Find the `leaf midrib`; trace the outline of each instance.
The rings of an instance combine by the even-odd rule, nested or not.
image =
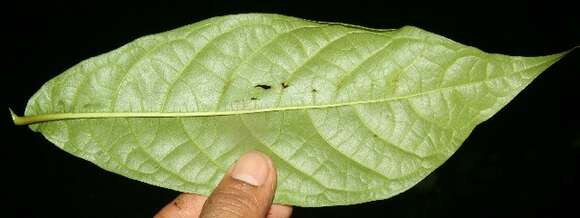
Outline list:
[[[294,106],[270,108],[266,108],[249,110],[225,111],[210,111],[188,112],[86,112],[64,113],[50,113],[27,116],[18,116],[11,111],[13,120],[16,125],[25,125],[44,122],[61,120],[80,119],[116,118],[166,118],[189,117],[201,117],[222,116],[246,114],[297,110],[320,109],[348,106],[370,104],[409,99],[412,98],[453,89],[466,86],[475,85],[504,78],[522,71],[517,71],[512,73],[490,78],[484,80],[460,84],[425,91],[406,95],[386,98],[345,102],[333,104],[309,105]],[[525,69],[527,70],[541,66],[546,63],[544,62]]]

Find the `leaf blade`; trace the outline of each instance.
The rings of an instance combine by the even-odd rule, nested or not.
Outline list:
[[[29,102],[24,119],[51,121],[34,124],[32,128],[66,151],[90,161],[108,170],[145,182],[181,191],[209,194],[229,165],[245,151],[252,149],[260,150],[272,156],[279,169],[279,184],[275,202],[303,206],[320,206],[357,203],[387,198],[410,188],[444,162],[460,145],[476,125],[492,116],[538,75],[566,53],[530,58],[489,54],[413,27],[382,31],[337,24],[316,23],[278,15],[249,14],[215,18],[172,31],[142,38],[111,52],[85,61],[45,84]]]

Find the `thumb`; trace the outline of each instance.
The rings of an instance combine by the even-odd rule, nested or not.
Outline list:
[[[205,203],[202,210],[200,217],[218,217],[239,218],[241,217],[264,218],[270,209],[276,185],[276,172],[274,167],[270,158],[263,154],[255,151],[244,154],[224,177]]]

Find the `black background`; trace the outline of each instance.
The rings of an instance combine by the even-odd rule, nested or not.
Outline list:
[[[413,25],[489,52],[530,56],[550,54],[566,50],[580,44],[580,21],[576,7],[548,1],[542,3],[512,5],[466,1],[447,8],[405,8],[384,3],[351,2],[347,3],[332,2],[316,5],[311,2],[277,1],[264,2],[236,1],[213,1],[209,3],[190,2],[186,4],[162,3],[125,6],[95,1],[90,4],[27,4],[2,6],[2,68],[1,73],[3,102],[19,113],[23,112],[27,100],[43,83],[81,60],[116,48],[140,36],[165,31],[218,15],[249,12],[279,13],[313,20],[343,22],[378,28],[396,28],[406,25]],[[580,99],[580,51],[575,51],[545,72],[494,117],[477,127],[460,149],[447,162],[414,188],[390,199],[357,205],[320,208],[295,208],[293,217],[508,217],[578,217],[580,141],[580,108],[577,104]],[[64,152],[27,128],[12,126],[7,109],[4,117],[0,116],[2,125],[0,187],[2,200],[0,213],[9,217],[149,217],[179,193],[137,182],[106,171]]]

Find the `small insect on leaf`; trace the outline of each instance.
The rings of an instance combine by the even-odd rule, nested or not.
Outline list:
[[[260,85],[256,85],[253,87],[260,88],[261,88],[265,90],[272,88],[270,87],[272,86],[268,85],[258,84]]]
[[[282,88],[284,89],[289,87],[289,84],[286,82],[282,82],[281,85]]]

